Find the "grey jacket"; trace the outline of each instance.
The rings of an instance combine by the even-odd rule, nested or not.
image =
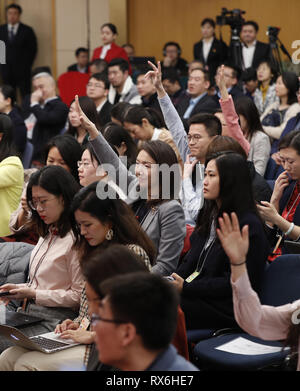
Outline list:
[[[155,245],[157,250],[156,264],[153,266],[152,271],[162,275],[170,275],[176,268],[183,248],[186,231],[184,212],[182,207],[178,201],[174,200],[169,200],[161,204],[156,208],[151,210],[141,225],[144,230]],[[125,166],[106,141],[101,133],[98,137],[90,142],[98,158],[102,165],[109,164],[114,167],[117,174],[113,180],[116,180],[116,183],[128,197],[126,201],[129,205],[138,199],[138,194],[136,190],[139,184],[136,176],[127,170]],[[112,177],[113,173],[108,175]]]

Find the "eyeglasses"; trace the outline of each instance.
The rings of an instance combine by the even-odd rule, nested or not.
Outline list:
[[[187,136],[188,142],[192,141],[193,139],[196,143],[197,142],[202,138],[201,136],[196,134],[197,135],[189,135]]]
[[[43,211],[46,207],[48,202],[57,198],[54,197],[53,198],[44,200],[33,200],[28,202],[28,206],[29,205],[31,209],[36,211],[38,207],[39,204]]]
[[[79,169],[82,165],[85,169],[86,168],[88,167],[92,164],[90,162],[77,161],[77,165]]]
[[[99,83],[88,83],[87,86],[88,87],[102,88],[105,89],[105,87]]]
[[[92,314],[91,319],[91,323],[94,327],[99,321],[101,321],[109,323],[121,324],[128,323],[127,321],[118,320],[112,319],[107,319],[95,314]]]

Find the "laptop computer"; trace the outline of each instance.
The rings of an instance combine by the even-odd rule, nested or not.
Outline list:
[[[0,335],[4,336],[11,342],[15,345],[31,350],[34,350],[49,354],[56,352],[75,346],[79,345],[79,344],[70,339],[65,340],[59,339],[59,334],[55,334],[54,332],[47,333],[31,337],[27,336],[17,329],[6,325],[0,325]]]
[[[21,327],[34,324],[41,322],[44,318],[37,317],[32,315],[26,314],[20,312],[10,311],[6,309],[4,310],[6,311],[1,311],[0,314],[0,325],[7,325],[13,327]]]

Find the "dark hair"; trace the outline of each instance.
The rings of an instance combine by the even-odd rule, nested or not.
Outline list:
[[[145,107],[138,105],[131,105],[126,112],[125,116],[123,121],[126,122],[138,125],[142,125],[142,121],[143,119],[147,119],[152,126],[156,128],[162,128],[166,127],[162,116],[158,111],[150,107]]]
[[[162,81],[164,80],[168,80],[173,84],[175,84],[177,81],[180,85],[180,78],[178,73],[175,69],[171,68],[172,69],[165,70],[163,71],[162,76]]]
[[[83,149],[82,147],[82,152],[81,157],[85,151],[88,150],[91,156],[91,157],[92,162],[96,162],[99,165],[101,165],[101,163],[92,146],[90,143],[87,143],[84,147]]]
[[[125,115],[127,112],[127,111],[131,106],[131,104],[127,102],[119,102],[112,107],[110,115],[111,115],[111,118],[114,118],[123,124]]]
[[[247,155],[245,151],[239,143],[239,142],[232,138],[232,137],[220,135],[216,135],[209,144],[207,150],[207,156],[209,156],[219,152],[230,151],[238,153],[246,159],[247,159]]]
[[[175,46],[177,48],[178,52],[178,56],[180,56],[181,52],[181,48],[179,44],[178,43],[173,41],[168,41],[170,42],[165,43],[163,47],[163,51],[165,51],[166,50],[168,46]]]
[[[105,72],[97,72],[99,73],[92,74],[89,79],[89,82],[92,79],[97,79],[95,80],[103,82],[105,89],[109,89],[109,85],[110,85],[107,75]]]
[[[6,8],[6,12],[10,9],[12,9],[13,8],[18,10],[19,14],[22,14],[23,11],[21,6],[15,3],[13,3],[9,5]]]
[[[247,21],[243,23],[242,27],[249,25],[254,27],[255,31],[258,32],[259,30],[259,25],[254,21]]]
[[[122,48],[129,47],[134,50],[135,49],[133,45],[129,43],[126,43],[122,45]]]
[[[165,199],[164,194],[164,184],[168,184],[168,199],[179,199],[179,194],[181,186],[181,175],[177,157],[172,147],[168,144],[160,140],[153,141],[149,141],[141,143],[140,151],[143,150],[148,153],[158,166],[159,167],[163,167],[163,165],[167,165],[169,167],[173,167],[173,171],[170,173],[170,177],[166,179],[163,175],[163,171],[159,170],[159,198],[149,200],[148,203],[153,205],[162,203]]]
[[[103,73],[101,72],[107,73],[107,71],[108,65],[106,61],[102,59],[95,59],[90,63],[90,67],[92,65],[96,66],[97,70],[97,73]]]
[[[80,53],[85,53],[89,54],[89,50],[88,49],[83,47],[78,47],[80,48],[76,49],[75,54],[76,57],[78,57]]]
[[[273,62],[271,60],[267,59],[260,61],[256,69],[256,73],[258,68],[258,67],[263,64],[266,64],[269,68],[271,70],[271,74],[273,75],[271,79],[270,84],[271,85],[275,83],[278,76],[278,74],[277,70],[274,66]]]
[[[81,264],[82,273],[86,280],[101,299],[102,294],[99,289],[99,285],[105,280],[117,275],[140,271],[141,272],[150,272],[140,257],[126,246],[125,245],[113,244],[106,249],[101,251],[97,248],[93,251],[86,261]]]
[[[222,126],[221,121],[217,117],[212,114],[199,113],[194,115],[190,118],[188,122],[189,126],[193,124],[202,124],[205,128],[206,131],[209,135],[211,137],[218,135],[221,135],[222,131]]]
[[[127,169],[135,163],[138,151],[136,143],[134,142],[132,138],[126,130],[121,126],[111,122],[110,122],[102,128],[102,132],[106,140],[111,144],[117,147],[121,147],[121,143],[125,143],[127,148],[125,155],[127,158]]]
[[[238,115],[243,115],[245,118],[247,122],[248,128],[248,133],[250,141],[251,141],[252,136],[254,135],[256,131],[260,131],[264,132],[260,119],[260,116],[257,108],[254,102],[251,98],[244,96],[238,98],[235,103],[235,108]]]
[[[206,166],[210,160],[215,160],[220,180],[219,185],[220,186],[219,197],[221,204],[219,209],[215,200],[205,200],[203,208],[199,212],[196,225],[198,232],[208,235],[213,220],[216,219],[217,226],[218,224],[217,218],[223,215],[224,212],[228,213],[235,212],[239,218],[245,211],[251,211],[258,215],[253,194],[251,176],[249,166],[246,159],[239,154],[229,151],[223,151],[206,157]]]
[[[82,96],[80,97],[79,98],[79,103],[83,111],[91,122],[92,122],[96,125],[97,129],[100,129],[99,118],[98,120],[98,115],[94,101],[90,98],[86,96]],[[71,125],[69,118],[68,121],[69,127],[67,133],[73,136],[77,136],[77,129]],[[74,100],[70,103],[70,107],[76,101]]]
[[[58,135],[52,138],[47,144],[44,151],[44,160],[45,164],[47,163],[48,155],[50,151],[53,147],[57,148],[64,161],[69,168],[71,173],[78,183],[79,180],[78,175],[77,163],[81,158],[82,153],[82,149],[80,145],[76,139],[73,136],[66,134],[62,135]]]
[[[15,90],[12,86],[8,85],[3,85],[1,86],[0,87],[0,91],[3,95],[5,99],[11,98],[11,106],[15,106],[16,102],[16,94]]]
[[[278,150],[279,150],[287,148],[293,148],[297,153],[300,157],[300,132],[297,130],[293,130],[285,135],[280,141],[279,143]]]
[[[141,337],[144,347],[152,351],[167,348],[174,336],[177,326],[177,322],[179,299],[179,294],[172,284],[158,275],[141,272],[135,272],[109,279],[100,284],[100,291],[109,298],[109,302],[111,310],[115,319],[119,319],[127,323],[131,323],[135,326],[137,334]]]
[[[241,76],[241,80],[244,82],[255,81],[257,81],[257,70],[251,67],[244,70]],[[264,62],[266,62],[265,60]]]
[[[62,196],[63,199],[64,209],[56,225],[57,230],[60,237],[64,238],[71,229],[70,214],[70,207],[73,199],[80,187],[72,175],[66,170],[59,166],[46,166],[31,175],[27,188],[27,203],[32,213],[32,220],[37,228],[37,231],[40,236],[45,237],[48,232],[48,226],[42,221],[37,212],[30,207],[30,202],[32,202],[32,186],[38,186],[57,197]]]
[[[76,240],[75,247],[79,249],[82,262],[93,248],[88,243],[80,234],[80,230],[75,220],[75,215],[76,210],[88,213],[102,223],[110,223],[114,232],[112,240],[104,242],[97,247],[104,249],[113,244],[136,244],[143,248],[149,257],[151,264],[153,264],[155,251],[153,244],[141,227],[131,209],[124,201],[119,198],[118,194],[114,192],[114,197],[99,197],[98,190],[99,192],[98,182],[95,182],[80,190],[74,198],[71,208],[72,216],[71,214],[72,227]],[[105,187],[106,192],[112,190],[107,183]]]
[[[112,60],[111,60],[108,65],[108,68],[115,66],[118,66],[120,70],[124,73],[129,71],[129,64],[125,59],[121,58],[116,58]]]
[[[298,77],[294,72],[286,71],[282,73],[282,80],[285,86],[288,90],[288,105],[292,105],[293,103],[297,103],[297,92],[299,89],[299,81]]]
[[[232,73],[232,78],[236,78],[239,79],[240,77],[241,72],[237,67],[232,64],[228,62],[226,62],[225,61],[224,66],[231,69]]]
[[[214,20],[210,18],[206,18],[202,20],[201,25],[203,28],[204,24],[208,24],[207,23],[211,25],[212,28],[213,26],[214,30],[216,25]]]
[[[118,33],[117,28],[114,24],[110,23],[106,23],[101,26],[101,31],[104,27],[108,27],[111,31],[113,34],[117,35]]]
[[[197,70],[202,72],[204,76],[204,80],[210,82],[210,75],[209,71],[205,70],[207,69],[196,68],[192,70],[191,73]]]
[[[13,125],[12,121],[8,115],[3,113],[0,113],[0,134],[3,134],[2,138],[0,142],[0,162],[1,162],[5,159],[11,156],[17,156],[17,153],[13,138]]]

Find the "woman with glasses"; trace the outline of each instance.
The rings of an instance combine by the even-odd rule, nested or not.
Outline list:
[[[69,218],[71,203],[79,187],[73,176],[61,167],[49,166],[43,168],[32,175],[27,188],[27,202],[32,214],[32,219],[40,236],[38,243],[33,249],[30,257],[28,277],[27,283],[19,284],[5,284],[0,287],[0,292],[7,292],[11,294],[1,300],[12,309],[16,308],[9,301],[17,301],[23,312],[40,316],[43,320],[37,324],[22,328],[22,332],[28,336],[32,336],[52,331],[58,323],[75,314],[79,307],[80,295],[83,285],[83,280],[78,259],[78,254],[74,247],[74,236],[71,230],[71,223]],[[0,351],[11,345],[1,337],[0,344]]]
[[[170,275],[176,268],[182,251],[186,232],[186,228],[183,208],[178,200],[181,181],[180,167],[174,151],[169,145],[160,140],[144,142],[142,145],[136,160],[135,174],[130,173],[96,127],[84,114],[80,108],[77,96],[76,98],[78,111],[82,124],[90,134],[90,142],[96,154],[103,164],[108,164],[114,170],[115,178],[113,179],[127,197],[126,202],[130,204],[141,226],[155,245],[157,252],[156,262],[152,269],[153,272],[163,275]]]
[[[71,219],[75,240],[74,250],[79,255],[81,268],[97,253],[100,258],[102,252],[111,246],[117,244],[124,245],[137,256],[144,265],[144,270],[150,270],[153,263],[155,250],[150,240],[141,228],[128,205],[120,199],[117,190],[106,185],[107,194],[99,188],[96,182],[82,189],[75,195],[71,208]],[[57,370],[64,365],[82,365],[86,352],[88,356],[90,346],[94,341],[94,333],[90,329],[90,317],[85,287],[81,293],[81,303],[78,317],[66,319],[55,328],[56,333],[63,339],[71,339],[83,345],[71,349],[46,356],[35,351],[32,367],[28,370]],[[18,370],[14,365],[9,364],[14,357],[18,357],[25,352],[17,348],[12,348],[0,358],[0,368],[6,368],[6,370]],[[122,260],[126,269],[126,258]],[[28,362],[27,362],[24,366],[28,369]],[[111,198],[106,197],[108,193]],[[108,270],[111,265],[107,265]]]

